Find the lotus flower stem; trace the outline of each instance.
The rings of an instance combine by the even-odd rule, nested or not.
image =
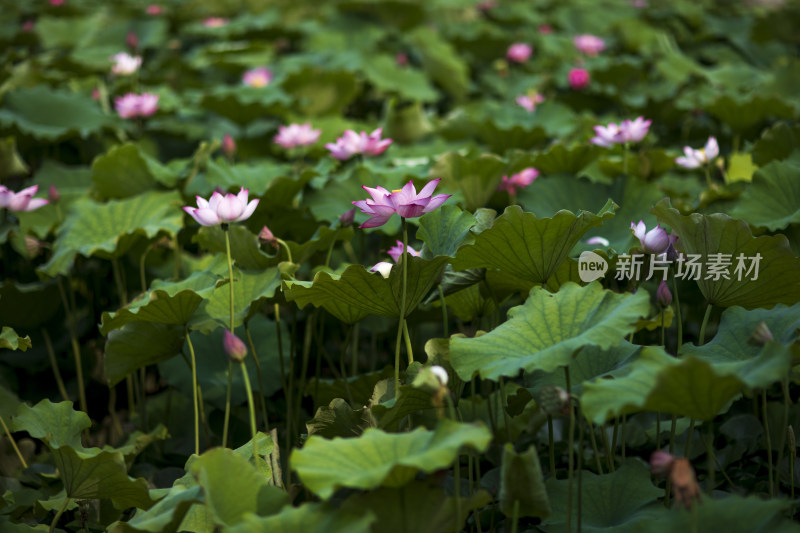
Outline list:
[[[454,531],[459,531],[461,528],[461,497],[460,492],[461,488],[460,473],[460,456],[457,452],[454,467],[454,492],[456,512],[455,520],[456,522]],[[449,390],[446,390],[446,400],[448,405],[448,409],[450,417],[454,422],[458,422],[453,398]]]
[[[75,361],[78,384],[79,401],[81,409],[84,413],[88,412],[84,385],[82,365],[80,347],[77,340],[75,326],[75,317],[68,302],[66,293],[62,283],[62,279],[58,276],[58,286],[60,295],[67,319],[67,324],[70,335],[72,349]]]
[[[279,303],[274,303],[274,309],[279,360],[280,362],[281,382],[287,409],[287,421],[291,421],[292,419],[291,415],[292,403],[291,391],[286,379],[286,372],[283,354],[282,329],[281,327],[280,308]],[[287,422],[287,434],[289,433]]]
[[[595,465],[598,471],[599,476],[604,473],[595,434],[594,427],[591,420],[589,418],[585,418],[589,430],[590,440],[595,458]]]
[[[615,457],[618,443],[619,421],[619,417],[615,417],[614,422],[614,426],[612,436],[612,442],[611,446],[612,452],[612,461],[616,462],[615,461]]]
[[[448,317],[448,313],[445,298],[444,292],[441,284],[438,285],[438,291],[442,308],[443,334],[444,338],[449,338]]]
[[[714,443],[713,424],[713,420],[709,420],[707,426],[708,437],[707,442],[708,468],[708,492],[709,496],[712,496],[715,485],[715,472],[716,468],[715,463]]]
[[[550,475],[556,480],[556,468],[555,464],[554,443],[554,433],[553,420],[552,416],[548,414],[547,417],[548,431],[549,457]]]
[[[774,497],[775,494],[773,480],[773,471],[772,448],[767,405],[767,397],[766,388],[761,390],[762,415],[766,442],[766,447],[768,462],[768,476],[770,496]],[[791,474],[793,475],[793,470]]]
[[[676,429],[677,427],[677,416],[673,414],[671,418],[671,425],[669,443],[669,451],[670,455],[674,455]],[[665,506],[669,508],[670,497],[671,491],[671,485],[669,477],[667,478],[665,489]]]
[[[604,448],[606,456],[606,460],[609,470],[612,474],[615,470],[613,455],[609,445],[607,430],[605,424],[601,428],[601,433],[603,441]]]
[[[627,415],[622,415],[622,421],[620,437],[621,443],[621,456],[623,463],[626,457],[626,440],[625,442],[626,434],[626,423]]]
[[[777,463],[779,466],[782,464],[784,451],[786,444],[789,422],[789,413],[791,404],[791,400],[788,385],[788,378],[784,377],[781,383],[784,401],[783,406],[782,429],[780,443],[778,447],[778,456]]]
[[[49,334],[45,328],[41,329],[45,342],[46,349],[53,371],[57,384],[58,389],[64,401],[69,401],[69,397],[66,391],[62,377],[59,370],[52,344]]]
[[[230,315],[229,328],[231,333],[234,334],[234,307],[235,303],[234,288],[234,281],[232,265],[232,258],[230,242],[229,227],[228,223],[222,223],[221,227],[225,236],[227,262],[229,274],[229,307]],[[230,360],[228,364],[227,376],[226,403],[223,426],[222,448],[226,448],[230,415],[230,407],[232,380],[232,363]]]
[[[578,509],[577,514],[577,531],[580,533],[582,530],[582,481],[583,459],[584,437],[584,418],[579,404],[576,401],[576,417],[578,420],[579,431],[578,446],[579,451],[577,460],[578,486],[577,505]]]
[[[510,418],[507,411],[507,398],[504,383],[502,376],[499,379],[499,383],[501,402],[501,408],[503,416],[504,423],[507,442],[511,443],[512,441],[511,437]]]
[[[677,277],[673,275],[673,294],[675,301],[676,316],[677,326],[677,340],[676,355],[679,354],[682,347],[683,335],[682,320],[681,313],[681,309],[678,290]]]
[[[401,216],[401,223],[403,235],[403,248],[401,258],[398,262],[402,271],[402,286],[400,314],[398,330],[396,342],[395,359],[395,398],[399,398],[400,378],[400,359],[401,339],[405,326],[406,300],[408,260],[407,254],[408,246],[408,236],[406,219]],[[413,354],[409,351],[409,365],[413,358]]]
[[[571,398],[571,385],[568,365],[563,368],[565,372],[566,390],[570,395],[569,412],[570,417],[568,439],[568,488],[566,518],[566,529],[567,533],[571,533],[572,502],[573,490],[573,475],[574,459],[573,455],[575,420],[575,413]]]
[[[707,306],[706,310],[701,326],[698,341],[698,346],[704,345],[705,340],[705,333],[707,324],[711,313],[712,305],[709,303]]]
[[[413,353],[413,349],[408,328],[408,322],[404,320],[403,323],[403,334],[407,352],[409,361],[409,365],[414,362]]]
[[[518,528],[519,506],[519,500],[515,499],[514,501],[512,515],[512,522],[511,533],[517,533]],[[569,523],[569,517],[567,517],[567,523]],[[568,530],[569,532],[569,527]]]
[[[265,397],[261,368],[249,328],[248,323],[245,321],[244,328],[250,350],[254,360],[257,372],[257,376],[259,387],[260,395],[259,395],[263,421],[265,430],[269,432],[269,424],[264,395]]]
[[[691,451],[692,440],[694,429],[695,423],[695,419],[691,417],[690,421],[690,425],[687,434],[687,438],[684,450],[684,457],[688,459],[690,455]]]
[[[623,146],[623,172],[626,176],[628,172],[628,165],[629,147],[629,143],[625,142]]]
[[[225,448],[227,444],[227,440],[229,424],[232,381],[232,361],[228,361],[227,377],[226,400],[226,407],[224,417],[223,428],[222,447]]]
[[[352,358],[351,369],[352,375],[356,376],[358,373],[358,365],[359,331],[360,327],[358,321],[353,325],[352,352]]]
[[[195,435],[195,454],[199,456],[199,409],[198,392],[197,373],[195,352],[191,340],[188,326],[185,331],[185,335],[188,348],[189,348],[192,374],[193,396],[194,423]]]
[[[287,256],[288,262],[293,263],[293,259],[292,255],[291,250],[288,245],[285,241],[279,238],[276,238],[276,240],[280,246],[282,246],[286,252]]]
[[[71,498],[66,498],[64,503],[54,517],[54,518],[50,525],[49,533],[54,533],[57,524],[63,514],[71,501]]]
[[[314,329],[319,310],[317,308],[308,318],[306,322],[302,351],[302,363],[300,377],[300,384],[297,390],[297,399],[294,407],[295,417],[295,429],[300,428],[301,404],[306,386],[306,378],[308,370],[310,356],[311,344]]]
[[[2,416],[0,416],[0,423],[13,448],[23,467],[23,468],[27,468],[28,466],[16,443],[16,442],[11,432],[7,426]]]
[[[257,436],[256,423],[255,408],[252,390],[246,366],[244,361],[240,361],[240,366],[242,373],[247,396],[253,448],[253,458],[254,466],[258,466],[258,455]]]
[[[707,162],[704,166],[706,182],[708,187],[711,188],[712,186],[710,172],[710,163]]]
[[[788,435],[789,445],[789,472],[791,473],[790,477],[790,500],[794,502],[795,499],[794,469],[794,465],[796,458],[796,444],[793,427],[790,425],[785,429]],[[794,503],[793,503],[791,504],[789,516],[793,518],[795,513]]]

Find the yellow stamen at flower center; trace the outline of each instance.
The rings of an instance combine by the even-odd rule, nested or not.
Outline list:
[[[402,191],[402,189],[396,189],[391,191],[393,193],[398,193]]]

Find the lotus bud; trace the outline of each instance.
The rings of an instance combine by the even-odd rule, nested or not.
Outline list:
[[[48,199],[51,204],[56,204],[59,202],[60,198],[60,193],[57,188],[53,185],[51,184],[48,191]]]
[[[384,278],[389,278],[391,271],[392,267],[392,263],[386,262],[378,262],[369,270],[380,273]]]
[[[651,473],[656,476],[666,476],[669,472],[676,458],[671,454],[663,450],[656,450],[651,456],[649,464],[650,464]]]
[[[235,142],[233,138],[230,134],[225,134],[222,141],[221,146],[222,152],[228,159],[232,159],[236,152],[237,147]]]
[[[126,45],[134,52],[139,46],[139,39],[136,33],[132,31],[129,31],[126,37]]]
[[[663,279],[659,285],[656,294],[656,298],[658,303],[660,307],[665,308],[671,304],[672,300],[672,296],[670,291],[665,281]]]
[[[565,389],[555,386],[547,386],[542,388],[539,395],[538,402],[543,411],[547,414],[552,416],[557,415],[565,415],[569,413],[570,395]]]
[[[568,76],[568,81],[570,85],[573,89],[579,90],[584,88],[589,85],[590,81],[590,75],[587,69],[580,68],[574,68],[569,71]]]
[[[341,227],[348,227],[352,225],[354,221],[354,219],[356,208],[354,207],[340,215],[339,220]]]
[[[24,241],[24,245],[28,255],[28,257],[32,259],[38,256],[42,249],[44,244],[43,242],[31,236],[26,235],[23,239]]]
[[[673,488],[677,505],[682,505],[687,509],[691,509],[694,501],[701,502],[701,491],[696,476],[695,472],[688,459],[684,458],[675,458],[669,472],[669,478]]]
[[[243,341],[234,334],[226,329],[224,334],[223,345],[225,351],[228,357],[234,362],[243,362],[247,354],[247,349]]]
[[[759,346],[763,346],[769,342],[774,340],[773,336],[765,321],[760,321],[754,330],[748,340],[748,344]]]
[[[431,371],[437,378],[442,386],[447,386],[449,378],[447,371],[442,367],[438,365],[431,366]]]
[[[270,246],[274,248],[278,248],[279,244],[277,239],[268,227],[265,225],[259,233],[258,237],[261,243]]]

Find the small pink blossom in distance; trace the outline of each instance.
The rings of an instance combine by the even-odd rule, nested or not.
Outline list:
[[[541,24],[538,28],[539,33],[544,35],[551,34],[553,33],[553,29],[550,25],[546,24]]]
[[[341,214],[339,218],[339,222],[342,227],[348,227],[352,225],[354,221],[355,214],[356,208],[354,207]]]
[[[653,475],[661,477],[666,476],[669,472],[675,460],[674,456],[664,450],[657,450],[651,455],[650,464],[651,471]]]
[[[113,64],[111,70],[113,74],[122,75],[129,75],[135,73],[141,65],[143,59],[139,56],[133,56],[125,52],[121,52],[111,56],[110,60]]]
[[[264,67],[258,67],[253,69],[246,71],[242,79],[244,84],[250,87],[261,88],[267,86],[271,81],[273,76],[271,71]]]
[[[268,227],[264,225],[258,236],[260,242],[266,245],[270,246],[274,248],[278,248],[279,244],[278,240]]]
[[[402,66],[407,66],[409,62],[407,54],[402,52],[400,52],[396,54],[395,59],[397,65]]]
[[[63,5],[65,0],[50,0],[50,4],[54,6],[58,6]]]
[[[223,345],[225,351],[230,360],[240,363],[243,362],[248,353],[247,348],[243,341],[237,336],[226,329],[224,332]]]
[[[146,14],[154,16],[160,15],[162,13],[162,9],[160,5],[156,4],[151,4],[147,6],[146,10]]]
[[[641,141],[647,134],[652,121],[650,120],[646,120],[641,116],[632,121],[628,119],[625,120],[620,123],[619,127],[620,143],[633,143]]]
[[[605,247],[607,247],[610,245],[610,241],[607,239],[603,237],[598,236],[594,236],[586,240],[586,243],[590,245],[601,245]]]
[[[544,98],[541,94],[537,92],[537,93],[521,95],[517,96],[515,100],[517,104],[525,109],[529,112],[533,112],[538,104],[543,102]]]
[[[615,123],[610,123],[606,126],[598,125],[593,127],[596,135],[589,141],[593,144],[603,147],[609,148],[621,141],[620,127]]]
[[[134,51],[138,48],[139,44],[139,40],[138,36],[135,32],[131,31],[126,35],[126,44],[128,48]]]
[[[99,88],[96,87],[92,89],[91,98],[94,100],[99,100],[100,98],[100,92]]]
[[[228,24],[228,19],[219,17],[209,17],[204,20],[203,25],[208,28],[217,28],[222,27]]]
[[[431,195],[441,179],[435,179],[430,181],[417,193],[412,181],[408,182],[402,189],[391,191],[379,186],[375,188],[361,186],[370,194],[371,199],[351,202],[360,209],[364,213],[371,217],[359,227],[364,228],[378,227],[386,223],[392,215],[396,213],[403,218],[415,218],[432,211],[444,203],[451,195],[447,194]]]
[[[573,42],[575,46],[580,52],[590,56],[597,56],[599,52],[603,51],[606,46],[604,39],[594,35],[588,34],[583,34],[575,37]]]
[[[395,263],[398,261],[403,252],[403,241],[397,240],[395,245],[386,252],[391,256]],[[412,246],[407,246],[407,252],[411,255],[416,257],[420,256],[421,251],[416,251]]]
[[[531,167],[525,169],[520,172],[509,177],[505,176],[502,177],[502,181],[498,186],[498,190],[505,191],[512,195],[517,194],[517,189],[526,187],[532,183],[539,175],[539,171],[535,168]]]
[[[26,20],[22,25],[22,30],[25,32],[31,32],[34,30],[35,22],[32,20]]]
[[[224,155],[230,159],[235,155],[237,147],[235,141],[231,135],[226,133],[223,137],[221,144],[221,149]]]
[[[382,128],[378,128],[368,135],[365,131],[357,133],[353,130],[346,130],[342,137],[338,138],[335,143],[329,143],[325,145],[333,157],[342,160],[348,159],[354,155],[361,154],[369,156],[377,156],[384,152],[392,143],[392,139],[381,139],[382,132]]]
[[[641,219],[638,224],[631,223],[631,230],[634,235],[640,242],[641,247],[644,253],[655,254],[661,254],[666,252],[670,245],[678,240],[678,236],[668,234],[659,224],[654,228],[647,232],[646,226]]]
[[[481,1],[476,4],[476,8],[480,11],[487,11],[497,6],[499,4],[494,0],[484,0],[482,1]]]
[[[4,186],[0,185],[0,208],[7,208],[12,211],[19,212],[28,212],[39,208],[49,203],[47,199],[38,199],[32,197],[38,192],[38,185],[31,186],[16,193],[12,191]]]
[[[568,74],[568,81],[570,85],[573,89],[579,90],[584,88],[589,85],[590,81],[590,76],[588,70],[581,68],[571,68]]]
[[[242,221],[248,219],[254,212],[260,200],[254,199],[248,203],[248,189],[241,188],[239,194],[228,193],[224,195],[216,190],[208,201],[200,196],[196,196],[197,208],[186,206],[182,208],[199,223],[204,226],[213,226],[218,224]]]
[[[59,190],[54,186],[56,185],[50,184],[48,192],[48,201],[53,204],[57,204],[60,200],[61,196]]]
[[[682,167],[691,169],[700,167],[711,162],[719,155],[719,146],[714,136],[708,138],[707,142],[703,148],[696,150],[688,146],[683,147],[685,156],[676,158],[675,162]]]
[[[115,107],[121,118],[127,118],[147,117],[155,113],[158,108],[158,102],[159,96],[151,93],[145,93],[138,95],[133,93],[129,93],[121,97],[115,98]]]
[[[522,63],[528,60],[532,54],[533,50],[531,46],[525,43],[513,43],[508,49],[506,55],[509,60],[518,63]]]
[[[306,146],[317,142],[321,134],[321,130],[312,128],[309,122],[304,124],[291,124],[287,126],[279,126],[278,133],[274,138],[274,142],[287,149],[291,149],[300,146]]]

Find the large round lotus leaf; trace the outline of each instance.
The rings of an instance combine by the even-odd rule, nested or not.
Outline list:
[[[628,373],[613,379],[601,379],[583,384],[582,409],[588,418],[599,424],[611,418],[642,411],[651,411],[667,413],[703,420],[712,420],[737,395],[748,387],[744,379],[738,376],[739,367],[735,365],[720,365],[691,356],[678,359],[666,353],[661,347],[650,346],[644,348],[639,358],[631,365]],[[776,343],[768,345],[760,355],[748,363],[759,373],[772,373],[788,367],[790,354]]]
[[[703,215],[696,213],[686,216],[681,215],[679,211],[670,207],[668,199],[663,199],[651,211],[662,222],[669,224],[680,238],[676,245],[687,254],[696,254],[700,256],[699,261],[704,267],[697,282],[706,300],[711,304],[724,307],[737,305],[750,309],[758,307],[771,307],[779,303],[791,305],[800,300],[800,261],[791,251],[787,238],[783,235],[754,237],[746,223],[722,214]],[[729,279],[720,276],[718,280],[709,275],[707,267],[711,254],[725,254],[721,256],[712,256],[717,259],[727,259],[729,263],[726,274]],[[753,267],[756,256],[760,256],[757,270],[747,271]],[[743,268],[736,274],[740,255]]]
[[[201,193],[208,194],[218,187],[224,190],[238,193],[240,188],[248,189],[251,198],[256,197],[261,198],[260,202],[267,202],[272,206],[284,207],[291,204],[293,198],[305,185],[308,179],[298,179],[294,177],[290,166],[273,162],[269,162],[261,164],[229,164],[221,159],[207,161],[204,178],[207,185]]]
[[[177,174],[166,167],[133,144],[129,143],[113,147],[106,153],[96,158],[91,166],[93,188],[103,199],[116,198],[127,198],[156,188],[159,184],[168,187],[174,186],[178,178]]]
[[[372,489],[380,486],[401,487],[413,479],[418,471],[429,473],[449,466],[456,458],[460,449],[466,446],[478,452],[485,452],[491,440],[491,433],[484,425],[462,424],[445,419],[441,421],[434,432],[420,428],[408,433],[390,434],[378,429],[368,429],[358,438],[326,440],[320,437],[309,437],[302,449],[293,449],[290,459],[291,468],[295,470],[306,488],[327,501],[339,487],[363,489]]]
[[[431,102],[438,99],[438,93],[423,72],[410,67],[399,66],[395,58],[387,55],[368,56],[362,68],[365,76],[378,90],[391,94],[396,94],[400,97],[423,102]]]
[[[404,35],[417,50],[421,57],[423,68],[432,81],[438,84],[447,92],[457,100],[464,98],[469,90],[470,80],[469,66],[459,54],[457,49],[435,29],[420,24],[415,30]],[[409,7],[415,3],[404,2],[403,12],[409,13]]]
[[[138,234],[150,239],[163,232],[173,237],[182,227],[183,213],[179,207],[183,202],[178,191],[164,192],[156,192],[152,191],[129,199],[99,204],[89,199],[83,199],[75,202],[58,231],[50,261],[41,267],[41,271],[50,276],[69,273],[75,255],[79,254],[88,257],[96,254],[104,258],[117,257],[126,252],[133,243]]]
[[[177,531],[179,526],[189,510],[194,504],[203,504],[203,495],[202,488],[198,486],[187,488],[179,484],[169,489],[167,495],[146,511],[139,511],[127,522],[118,522],[110,529],[116,533],[156,533]]]
[[[576,175],[587,166],[594,161],[602,151],[600,148],[594,145],[578,144],[569,148],[566,147],[562,144],[555,144],[533,158],[531,166],[535,167],[541,172],[547,175],[552,175],[564,173]]]
[[[357,512],[348,512],[340,510],[337,506],[325,503],[306,503],[298,507],[287,506],[278,514],[266,517],[262,517],[252,514],[246,514],[241,522],[235,526],[225,529],[226,533],[261,533],[267,531],[278,531],[286,533],[369,533],[376,520],[375,515],[367,510],[361,509]]]
[[[0,348],[4,348],[14,350],[20,350],[24,352],[32,346],[29,336],[21,337],[11,328],[3,326],[0,336]]]
[[[274,81],[265,87],[259,88],[244,86],[233,87],[221,85],[217,85],[201,94],[201,105],[205,108],[240,124],[245,124],[260,116],[279,114],[285,110],[291,102],[291,98],[279,87],[277,82]]]
[[[731,212],[731,216],[743,219],[753,226],[764,228],[773,231],[782,229],[793,223],[800,223],[800,166],[787,162],[774,161],[754,173],[752,183],[742,194],[739,201]]]
[[[586,470],[582,471],[582,491],[581,522],[584,531],[637,531],[636,527],[646,520],[646,506],[655,502],[664,492],[653,485],[649,469],[637,460],[628,460],[614,472],[603,475],[597,475]],[[568,481],[549,478],[546,484],[553,512],[543,523],[547,525],[547,531],[562,531],[566,520],[567,511]],[[577,484],[573,479],[572,515],[571,520],[573,527],[578,523]],[[674,509],[665,511],[675,513]]]
[[[166,360],[180,353],[184,337],[184,328],[179,326],[147,321],[135,321],[127,323],[122,327],[109,332],[104,348],[103,364],[106,378],[112,387],[137,369]]]
[[[42,140],[54,141],[74,135],[78,135],[84,138],[105,128],[115,125],[117,122],[114,118],[103,113],[98,103],[86,95],[51,89],[42,84],[31,88],[21,88],[4,96],[3,107],[0,111],[0,126],[15,126],[23,132]]]
[[[301,115],[313,116],[339,113],[357,97],[359,90],[359,85],[354,73],[348,72],[343,70],[337,71],[326,70],[322,68],[309,66],[297,72],[290,74],[283,83],[284,90],[294,98],[297,109]]]
[[[509,310],[507,321],[487,334],[473,338],[453,337],[450,344],[450,354],[452,365],[462,379],[469,380],[477,371],[482,378],[495,380],[502,376],[516,376],[520,370],[531,372],[538,370],[549,372],[569,364],[577,351],[588,345],[608,349],[621,343],[626,335],[633,331],[637,320],[649,311],[649,296],[644,292],[619,294],[603,289],[599,283],[592,283],[584,287],[567,282],[557,293],[552,294],[539,287],[535,287],[524,304]]]
[[[738,376],[751,388],[766,388],[785,377],[790,370],[792,345],[797,340],[800,329],[800,302],[789,308],[779,303],[772,310],[760,309],[747,310],[737,306],[726,309],[721,316],[719,328],[713,340],[701,346],[686,343],[682,346],[681,355],[690,355],[714,364],[715,368]],[[747,341],[761,322],[765,322],[777,343],[767,346],[759,346]]]
[[[771,116],[783,118],[793,118],[795,114],[794,108],[775,96],[752,95],[747,99],[736,99],[728,95],[722,95],[709,105],[705,107],[705,111],[717,117],[737,133],[742,133],[748,129],[756,126]]]
[[[566,210],[559,211],[551,218],[538,218],[534,214],[523,212],[519,206],[509,206],[501,216],[496,219],[493,226],[476,236],[474,244],[460,247],[453,263],[454,269],[485,268],[495,269],[533,283],[546,283],[568,256],[571,249],[591,228],[598,227],[613,216],[617,206],[610,199],[597,214],[582,210],[578,215]]]
[[[297,281],[284,281],[284,294],[288,301],[296,301],[301,308],[310,303],[317,307],[323,307],[343,321],[350,323],[360,320],[369,313],[392,318],[399,317],[402,297],[402,273],[399,267],[392,268],[389,279],[376,272],[370,272],[360,265],[349,265],[340,276],[323,271],[316,275],[313,282]],[[418,257],[409,256],[407,277],[406,316],[411,313],[439,279],[448,258],[441,256],[428,260]]]
[[[754,163],[759,166],[764,166],[775,159],[780,160],[788,158],[800,145],[800,125],[791,126],[784,122],[779,122],[764,132],[760,139],[754,144],[752,152],[752,158]]]
[[[501,484],[499,498],[501,511],[508,517],[513,516],[513,510],[517,502],[519,503],[518,516],[543,517],[549,516],[551,512],[548,496],[543,477],[537,449],[533,446],[523,453],[517,453],[511,444],[507,443],[503,449],[501,473]]]
[[[462,210],[458,206],[450,205],[444,205],[439,208],[422,216],[419,220],[419,228],[416,235],[418,239],[424,241],[425,245],[421,251],[421,255],[426,258],[431,258],[435,256],[455,256],[458,248],[470,239],[469,231],[477,222],[476,218],[471,214]]]
[[[485,206],[496,190],[506,170],[506,164],[499,157],[492,155],[484,155],[475,159],[470,159],[461,155],[457,152],[447,152],[437,160],[430,173],[431,177],[442,179],[442,184],[449,190],[459,190],[463,196],[465,210],[472,212],[481,207]]]

